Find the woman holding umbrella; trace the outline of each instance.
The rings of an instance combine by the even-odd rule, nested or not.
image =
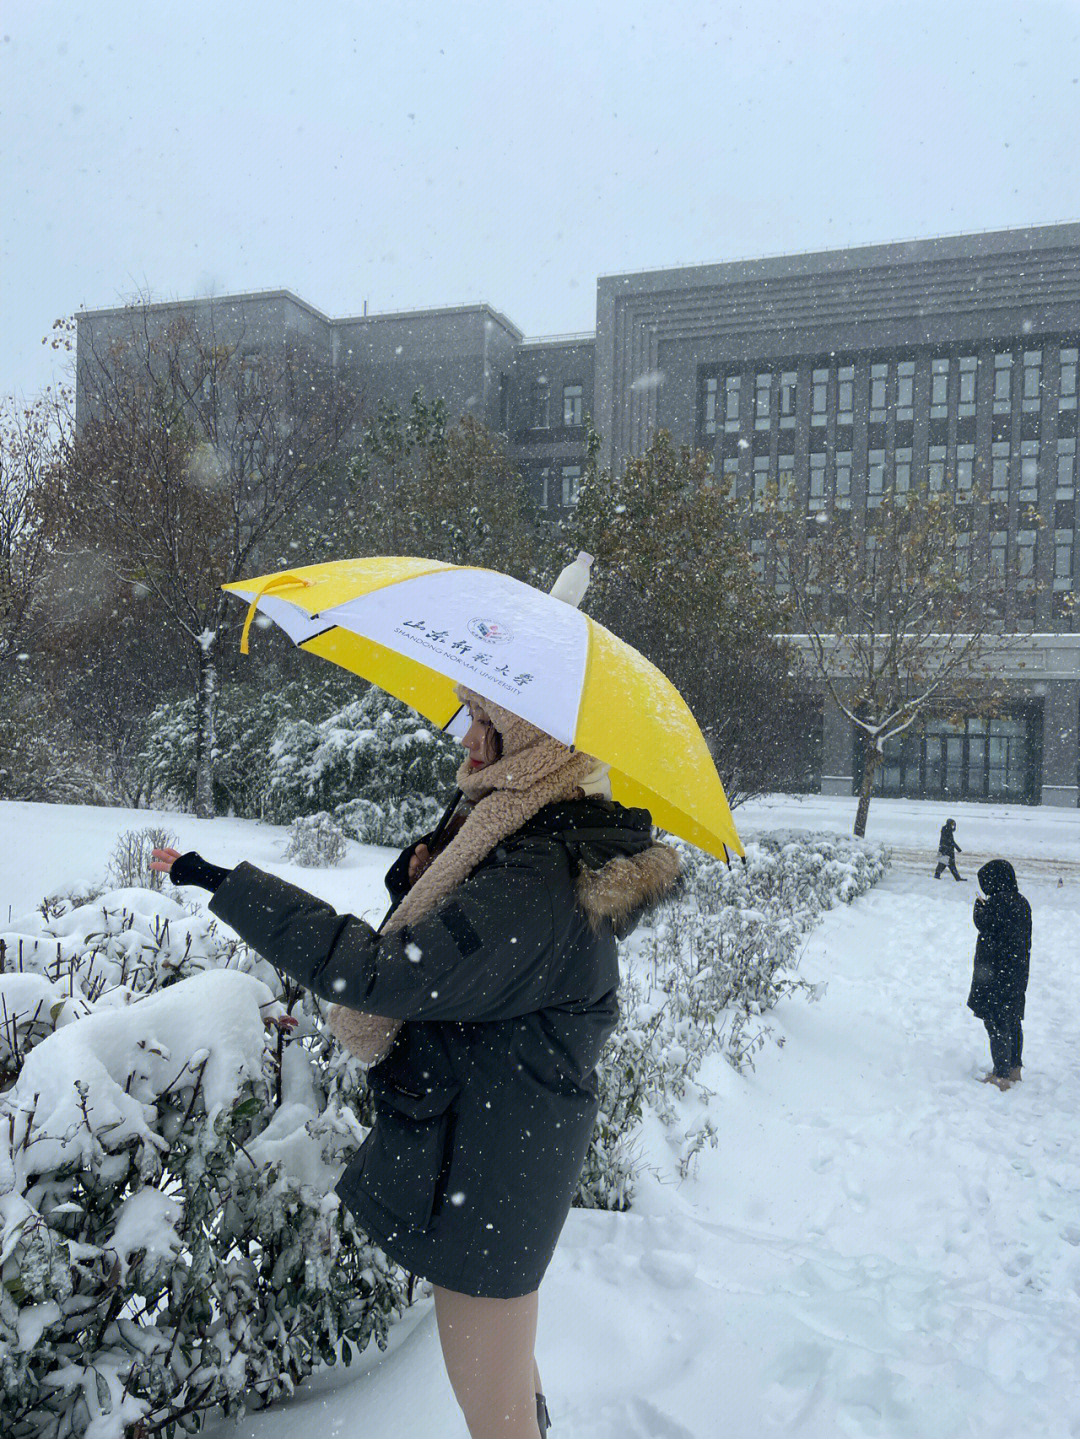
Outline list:
[[[649,811],[623,808],[608,797],[604,766],[472,690],[458,688],[470,718],[458,784],[471,807],[446,844],[408,850],[388,876],[397,904],[381,931],[246,863],[230,871],[174,850],[156,850],[154,866],[178,884],[200,884],[214,891],[210,909],[275,965],[336,1006],[330,1025],[369,1068],[376,1122],[338,1185],[338,1193],[370,1236],[398,1263],[431,1280],[446,1369],[473,1439],[537,1439],[549,1423],[534,1357],[538,1291],[577,1186],[598,1109],[596,1064],[618,1016],[616,940],[677,885],[679,864],[675,850],[654,842]]]

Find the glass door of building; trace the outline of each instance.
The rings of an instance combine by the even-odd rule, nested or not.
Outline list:
[[[923,732],[908,732],[885,745],[885,759],[875,778],[876,793],[930,798],[977,799],[1020,802],[1033,799],[1037,793],[1036,754],[1036,715],[1021,713],[986,719],[972,716],[959,723],[938,719],[928,721]]]

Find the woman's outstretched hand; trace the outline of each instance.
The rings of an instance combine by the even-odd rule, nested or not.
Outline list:
[[[150,869],[167,875],[171,873],[173,865],[180,856],[180,852],[173,848],[154,848],[152,854]]]

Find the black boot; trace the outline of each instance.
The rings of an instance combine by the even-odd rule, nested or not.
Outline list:
[[[541,1439],[545,1439],[551,1423],[545,1397],[541,1393],[536,1393],[537,1418],[537,1422],[540,1433]]]

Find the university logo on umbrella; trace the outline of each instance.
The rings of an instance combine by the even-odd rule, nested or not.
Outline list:
[[[296,644],[370,681],[451,733],[462,731],[455,686],[459,683],[501,705],[557,739],[608,763],[613,797],[621,804],[648,808],[658,826],[721,858],[743,853],[723,788],[702,733],[676,687],[643,655],[569,603],[496,571],[397,555],[336,561],[239,581],[223,587],[250,604],[241,644],[246,653],[250,626],[257,609],[281,627]]]

